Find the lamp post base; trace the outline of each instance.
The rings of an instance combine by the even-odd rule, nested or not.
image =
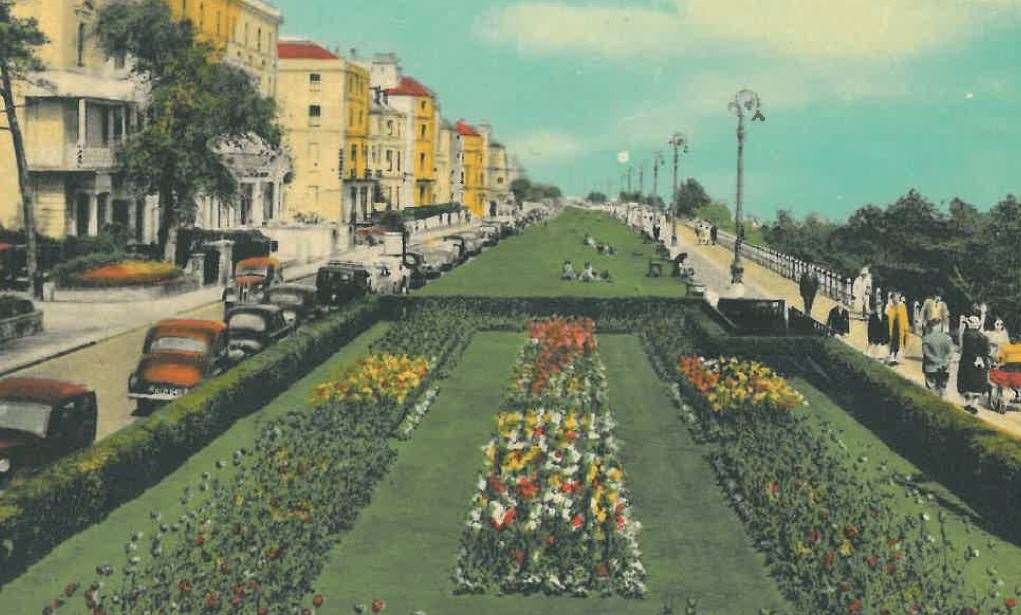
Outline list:
[[[732,284],[741,284],[743,281],[743,277],[744,269],[740,262],[735,260],[732,264],[730,268],[732,279]]]

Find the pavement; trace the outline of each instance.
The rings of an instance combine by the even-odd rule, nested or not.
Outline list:
[[[729,268],[733,257],[732,251],[719,245],[699,245],[694,230],[682,223],[677,223],[678,246],[671,249],[671,256],[683,251],[688,253],[690,262],[699,278],[711,290],[722,297],[736,296],[730,282]],[[744,258],[745,271],[742,297],[784,299],[791,305],[802,308],[803,304],[797,283]],[[900,362],[896,366],[883,365],[916,384],[925,386],[921,362],[921,338],[911,333],[906,349],[901,353]],[[976,416],[1001,431],[1021,440],[1021,412],[1013,411],[1003,415],[980,406]],[[863,354],[869,355],[866,321],[852,319],[849,336],[837,338]],[[824,323],[830,310],[839,303],[829,297],[819,294],[815,299],[811,316]],[[952,366],[946,400],[958,406],[964,412],[964,401],[955,388],[957,367],[956,361]],[[872,356],[878,363],[889,354],[884,346],[873,350]]]
[[[178,317],[218,320],[222,319],[222,284],[177,295],[143,302],[111,303],[37,302],[36,306],[44,312],[44,332],[13,341],[0,347],[0,377],[11,375],[53,378],[85,384],[96,391],[99,410],[97,439],[102,439],[136,420],[135,405],[127,396],[127,379],[137,366],[145,336],[151,324],[162,319]],[[334,254],[329,258],[369,263],[383,254],[382,246],[358,245]],[[284,277],[288,282],[309,279],[328,258],[314,263],[285,265]],[[470,225],[425,230],[412,236],[414,242],[433,241],[449,233],[469,230]]]

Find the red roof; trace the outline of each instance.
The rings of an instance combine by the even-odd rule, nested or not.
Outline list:
[[[0,399],[48,404],[56,404],[68,399],[87,393],[89,389],[81,385],[53,379],[20,377],[16,377],[0,381]]]
[[[278,42],[278,59],[316,59],[323,60],[338,59],[337,56],[325,48],[315,43],[307,42]]]
[[[456,125],[456,129],[457,133],[463,136],[481,136],[477,129],[464,121],[465,120],[459,120]]]
[[[404,96],[427,97],[433,97],[432,91],[413,78],[405,76],[401,80],[398,86],[386,90],[386,93],[391,96]]]

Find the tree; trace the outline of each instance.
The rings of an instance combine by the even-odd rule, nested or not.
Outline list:
[[[510,189],[514,196],[517,203],[521,204],[526,201],[532,183],[526,178],[521,177],[511,182]]]
[[[43,69],[42,64],[36,54],[36,48],[47,42],[47,38],[39,28],[38,22],[34,18],[26,19],[13,16],[11,0],[0,0],[0,92],[7,120],[7,129],[11,134],[17,169],[19,190],[21,194],[23,223],[26,240],[26,267],[29,280],[29,292],[36,294],[37,261],[37,243],[34,210],[30,193],[27,159],[23,137],[17,117],[13,83],[23,79],[28,72]]]
[[[676,197],[676,215],[686,217],[691,217],[700,209],[712,202],[712,200],[702,185],[695,178],[688,178],[684,184],[679,188]]]
[[[587,199],[590,202],[600,204],[604,203],[608,200],[606,195],[603,192],[593,191],[588,194]]]
[[[257,145],[259,141],[273,148],[279,147],[281,132],[275,121],[275,107],[272,100],[261,96],[248,75],[241,70],[216,61],[216,50],[209,44],[198,40],[191,22],[174,20],[167,5],[161,0],[119,0],[109,4],[100,12],[98,26],[101,44],[110,56],[131,56],[133,72],[149,86],[149,101],[145,111],[146,120],[140,130],[130,135],[120,155],[126,176],[135,186],[149,194],[159,194],[160,204],[159,247],[167,253],[173,249],[172,235],[181,223],[190,222],[194,214],[196,195],[203,194],[228,203],[236,197],[237,183],[222,154],[223,148]]]

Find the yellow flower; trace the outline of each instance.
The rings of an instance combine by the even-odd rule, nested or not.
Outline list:
[[[613,467],[606,473],[609,480],[616,482],[619,482],[622,478],[623,474],[621,470],[617,467]]]
[[[845,540],[839,545],[838,551],[841,555],[846,557],[851,555],[854,549],[852,544],[849,541]]]

